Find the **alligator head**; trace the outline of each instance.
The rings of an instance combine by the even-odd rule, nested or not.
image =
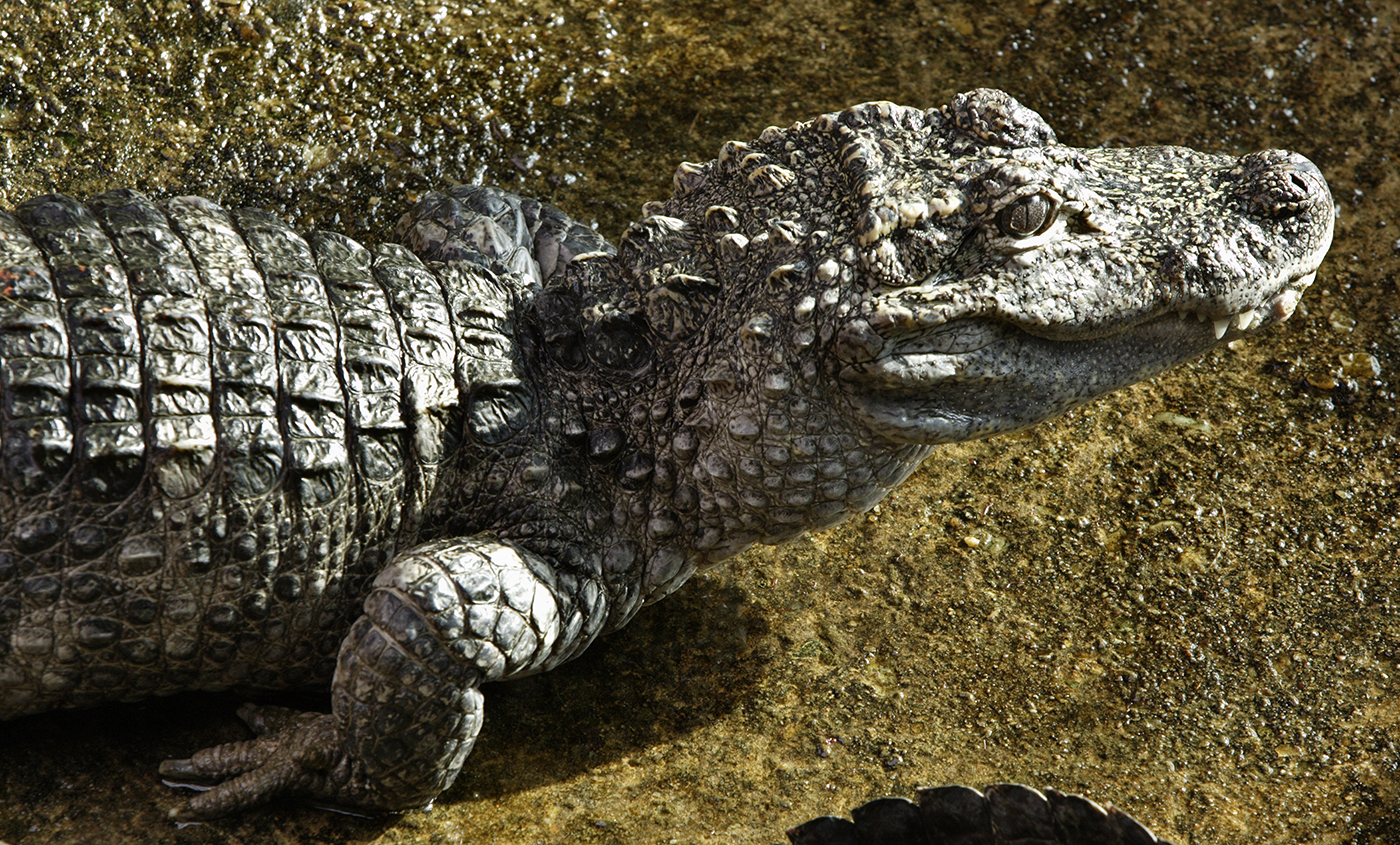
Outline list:
[[[998,90],[961,94],[950,106],[923,111],[882,103],[865,104],[786,129],[769,129],[752,144],[727,143],[715,163],[681,166],[675,177],[676,195],[630,231],[619,257],[653,278],[647,298],[660,325],[678,325],[676,301],[693,308],[698,295],[727,300],[728,337],[757,333],[811,344],[840,388],[830,392],[871,429],[898,442],[930,445],[1021,429],[1289,316],[1330,245],[1335,207],[1319,169],[1300,155],[1276,150],[1235,157],[1172,147],[1078,149],[1060,145],[1041,117]]]
[[[1291,315],[1331,243],[1334,210],[1328,187],[1317,168],[1300,155],[1273,149],[1236,158],[1173,147],[1080,150],[1058,145],[1042,120],[1000,92],[980,91],[961,96],[941,117],[957,129],[938,140],[930,157],[916,145],[890,150],[879,167],[873,167],[869,224],[859,233],[870,288],[840,331],[836,354],[842,363],[841,376],[876,428],[898,439],[940,443],[1022,428]]]

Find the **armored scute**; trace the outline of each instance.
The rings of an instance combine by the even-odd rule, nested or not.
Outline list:
[[[162,764],[166,777],[215,784],[179,812],[185,818],[216,816],[287,793],[373,810],[423,806],[455,779],[482,723],[482,683],[553,668],[705,568],[758,543],[779,543],[866,511],[915,470],[936,444],[1022,428],[1290,315],[1330,244],[1334,208],[1322,175],[1303,157],[1275,150],[1234,158],[1171,148],[1084,150],[1062,146],[1039,116],[997,91],[976,91],[929,111],[873,102],[723,147],[714,162],[679,167],[671,199],[647,206],[616,249],[554,208],[482,186],[427,196],[402,220],[398,244],[367,248],[334,233],[298,235],[270,214],[117,190],[83,203],[58,195],[31,200],[0,221],[0,719],[191,689],[331,689],[333,713],[245,708],[258,737]]]

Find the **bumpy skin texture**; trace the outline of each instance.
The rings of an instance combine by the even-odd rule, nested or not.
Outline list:
[[[299,236],[262,211],[226,211],[198,197],[158,201],[120,190],[87,202],[44,196],[0,219],[0,718],[191,689],[332,689],[332,714],[243,709],[258,737],[164,763],[167,777],[216,784],[179,813],[212,817],[283,794],[377,810],[423,806],[453,781],[482,724],[481,683],[550,669],[705,568],[758,543],[778,543],[865,511],[914,471],[935,444],[1023,427],[1290,314],[1331,241],[1333,206],[1323,178],[1305,158],[1274,150],[1237,159],[1176,149],[1078,150],[1058,145],[1041,118],[998,91],[976,91],[928,112],[872,103],[723,147],[716,162],[679,167],[671,200],[648,206],[616,250],[554,208],[485,187],[429,195],[402,220],[397,244],[368,249],[333,233]]]
[[[790,829],[787,834],[792,845],[1172,845],[1158,838],[1131,817],[1111,806],[1107,809],[1083,797],[1048,789],[1043,792],[1017,784],[995,784],[980,792],[964,785],[919,789],[917,803],[903,798],[879,798],[852,810],[853,821],[828,815]]]

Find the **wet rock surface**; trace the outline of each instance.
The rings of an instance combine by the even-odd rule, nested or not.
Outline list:
[[[939,450],[917,477],[864,519],[789,546],[752,552],[692,583],[562,670],[491,689],[487,727],[463,776],[432,812],[366,820],[285,804],[179,830],[164,815],[179,799],[155,777],[159,760],[243,735],[234,697],[191,696],[0,723],[0,840],[7,842],[776,842],[787,825],[921,785],[1020,780],[1113,801],[1171,841],[1383,843],[1400,832],[1396,741],[1400,704],[1396,376],[1400,369],[1400,125],[1396,11],[1385,3],[813,3],[789,8],[697,3],[24,3],[0,1],[0,203],[56,189],[83,196],[120,184],[271,207],[297,224],[381,239],[410,199],[430,186],[480,180],[551,200],[615,238],[643,201],[665,196],[676,161],[710,159],[721,142],[871,98],[927,107],[978,85],[1003,88],[1043,115],[1067,144],[1175,143],[1234,154],[1271,146],[1298,150],[1320,166],[1339,200],[1337,240],[1300,312],[1284,326],[1021,435]]]

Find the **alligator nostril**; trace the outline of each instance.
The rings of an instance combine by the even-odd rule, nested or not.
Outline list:
[[[1303,203],[1307,202],[1314,192],[1313,185],[1304,173],[1296,169],[1291,169],[1283,179],[1269,180],[1272,184],[1266,184],[1266,191],[1273,194],[1272,203],[1278,212],[1286,214],[1296,213]]]
[[[1246,156],[1242,177],[1236,189],[1240,198],[1251,213],[1264,217],[1279,219],[1295,216],[1314,206],[1321,194],[1325,193],[1325,184],[1316,166],[1302,156],[1281,151],[1266,151]]]

